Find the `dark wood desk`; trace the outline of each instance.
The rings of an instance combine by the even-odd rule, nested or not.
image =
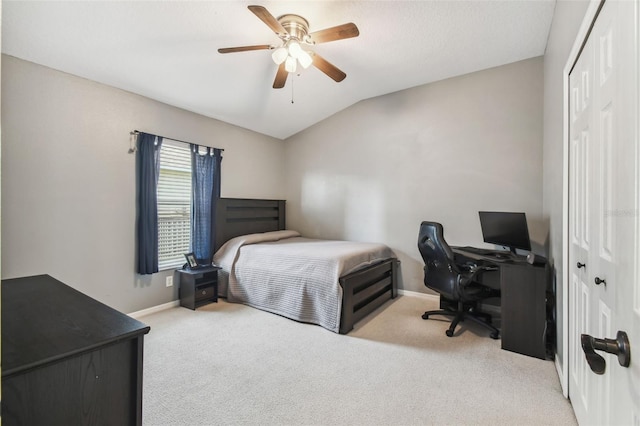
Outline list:
[[[2,422],[7,425],[140,425],[142,421],[142,374],[143,336],[150,331],[148,326],[85,295],[47,275],[2,280],[1,318],[2,322]]]
[[[543,359],[547,358],[547,346],[552,343],[548,339],[547,332],[549,328],[548,303],[552,302],[548,264],[536,265],[529,264],[523,257],[513,260],[505,259],[470,252],[461,247],[453,248],[455,255],[483,264],[487,264],[499,268],[496,272],[486,274],[486,285],[501,289],[501,340],[503,349]]]

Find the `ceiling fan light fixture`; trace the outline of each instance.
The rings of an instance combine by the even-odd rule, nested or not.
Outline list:
[[[282,64],[287,58],[288,56],[288,52],[286,48],[284,47],[278,47],[272,54],[272,58],[274,62],[278,65]]]
[[[298,56],[298,60],[303,68],[306,69],[312,64],[313,60],[309,53],[303,50],[301,50],[301,52]]]
[[[299,43],[295,41],[291,41],[288,47],[289,51],[289,55],[293,57],[294,58],[298,58],[299,56],[303,51]]]
[[[297,60],[290,56],[286,58],[285,66],[285,70],[290,73],[295,73],[297,68]]]

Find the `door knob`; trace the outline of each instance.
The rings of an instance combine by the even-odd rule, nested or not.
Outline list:
[[[577,262],[577,267],[578,269],[582,268],[586,266],[584,263]]]
[[[595,279],[594,281],[596,285],[604,284],[606,287],[606,280],[602,279],[598,278],[600,277],[595,277]]]
[[[597,350],[612,354],[617,355],[619,364],[624,367],[630,366],[630,347],[627,334],[623,331],[618,331],[616,339],[598,339],[586,334],[581,334],[581,345],[586,357],[588,364],[593,372],[600,375],[604,374],[606,367],[606,362],[604,358],[595,352]]]

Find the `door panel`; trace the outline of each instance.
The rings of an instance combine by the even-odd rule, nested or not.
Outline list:
[[[615,219],[617,258],[615,294],[615,308],[613,312],[614,330],[623,330],[628,334],[631,350],[631,363],[628,369],[621,367],[615,359],[607,360],[612,372],[612,387],[611,424],[621,424],[640,425],[640,277],[639,273],[640,257],[640,203],[639,199],[640,183],[640,162],[638,140],[640,121],[638,108],[640,96],[639,84],[639,55],[640,37],[638,33],[638,23],[640,19],[637,0],[620,2],[619,22],[619,30],[624,32],[620,37],[620,54],[625,56],[625,66],[617,72],[619,81],[616,94],[619,99],[616,119],[612,122],[614,127],[613,136],[618,140],[613,154],[617,180],[614,184],[617,190],[615,207],[612,215]]]
[[[593,185],[596,180],[592,178],[592,147],[597,134],[593,135],[592,107],[593,43],[590,39],[584,47],[580,59],[576,64],[569,78],[573,104],[570,108],[571,113],[570,136],[570,175],[569,190],[570,194],[569,217],[572,232],[569,256],[569,265],[571,269],[572,284],[569,288],[572,314],[570,328],[576,331],[569,336],[571,367],[569,392],[578,420],[592,417],[592,403],[595,399],[592,385],[593,379],[588,365],[580,349],[580,337],[582,333],[591,334],[592,290],[588,280],[593,265],[590,256],[592,241],[592,222]]]
[[[599,215],[600,242],[599,251],[601,259],[608,262],[613,262],[614,240],[614,222],[615,216],[611,214],[614,210],[613,196],[614,176],[612,176],[613,170],[613,149],[614,139],[612,131],[614,115],[612,103],[608,103],[600,112],[600,148],[601,168],[600,180],[602,199]]]
[[[616,211],[618,199],[618,170],[614,164],[619,142],[616,132],[620,97],[618,91],[619,69],[621,65],[620,38],[620,29],[618,25],[620,6],[620,1],[608,1],[603,8],[597,22],[592,31],[592,38],[596,41],[593,45],[596,50],[594,57],[594,69],[598,70],[593,93],[594,115],[593,119],[598,132],[594,150],[594,172],[591,176],[598,198],[590,207],[595,213],[593,229],[597,243],[590,255],[593,266],[589,279],[592,283],[597,278],[605,280],[607,284],[593,285],[599,303],[604,303],[609,311],[612,307],[617,284],[615,279],[617,259],[616,239],[617,219]]]
[[[587,372],[593,380],[596,391],[595,400],[595,404],[599,406],[595,413],[596,417],[595,419],[597,424],[604,425],[609,424],[608,419],[610,411],[611,379],[611,374],[606,374],[601,376],[595,375],[588,367]],[[598,324],[596,336],[604,336],[608,337],[616,334],[612,331],[611,318],[611,309],[604,303],[601,300],[598,307]],[[611,360],[607,360],[607,364],[610,365]]]

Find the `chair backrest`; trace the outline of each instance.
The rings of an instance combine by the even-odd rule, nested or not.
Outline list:
[[[458,281],[460,272],[455,263],[454,258],[454,254],[444,238],[443,227],[440,223],[425,221],[421,223],[418,241],[418,248],[424,261],[425,265],[424,283],[427,287],[432,289],[452,300],[458,300],[459,296],[458,291]]]

